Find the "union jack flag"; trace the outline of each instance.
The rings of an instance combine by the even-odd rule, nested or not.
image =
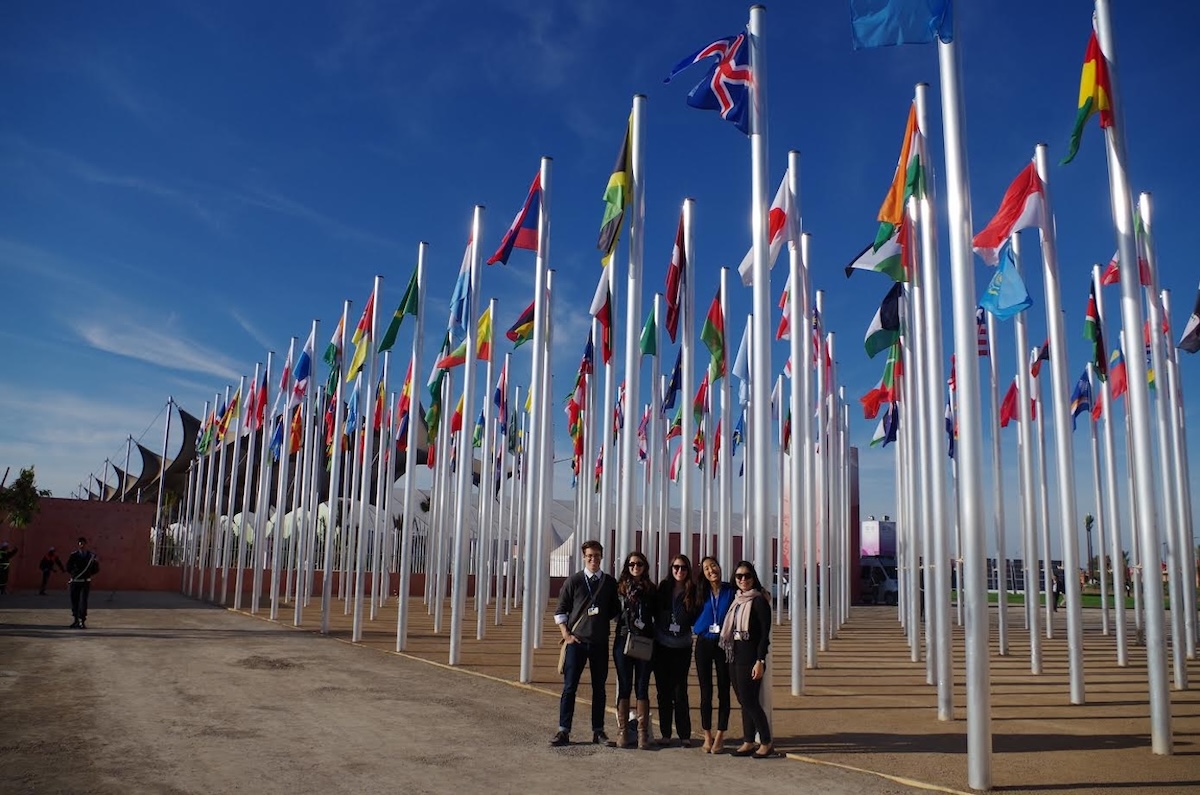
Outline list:
[[[691,65],[712,57],[717,58],[704,77],[688,94],[687,102],[690,107],[706,110],[717,110],[723,118],[733,123],[744,134],[751,134],[750,89],[754,82],[753,73],[749,63],[749,50],[747,33],[743,32],[720,39],[700,49],[677,64],[664,82],[668,82]]]

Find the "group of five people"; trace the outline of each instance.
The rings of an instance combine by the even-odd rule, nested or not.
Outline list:
[[[616,578],[602,572],[603,546],[593,539],[582,544],[584,567],[564,581],[554,618],[562,637],[561,665],[564,682],[560,701],[558,730],[550,743],[555,746],[569,745],[577,690],[585,665],[590,669],[592,741],[623,748],[633,745],[627,733],[632,705],[635,709],[638,749],[651,748],[649,692],[651,673],[655,681],[660,732],[656,745],[692,745],[688,680],[694,654],[700,694],[701,749],[706,753],[722,753],[729,719],[731,686],[741,705],[744,740],[732,755],[768,758],[775,755],[769,720],[760,702],[771,630],[771,600],[750,561],[739,561],[729,582],[722,579],[721,564],[712,556],[702,559],[698,578],[687,555],[674,555],[665,576],[657,583],[651,577],[647,557],[638,551],[628,553]],[[604,730],[609,650],[617,675],[617,738],[611,742]],[[717,701],[717,724],[714,732],[712,718],[714,693]],[[610,646],[610,623],[616,623]]]

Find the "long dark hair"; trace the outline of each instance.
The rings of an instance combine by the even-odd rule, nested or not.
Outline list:
[[[690,559],[684,554],[680,553],[672,557],[670,561],[672,565],[677,561],[682,561],[687,567],[687,576],[682,582],[684,590],[683,603],[684,609],[690,613],[694,612],[699,602],[693,568]],[[669,567],[659,586],[663,600],[673,598],[675,580]]]
[[[636,550],[629,553],[624,562],[618,581],[618,594],[623,597],[627,596],[631,585],[636,582],[646,598],[653,594],[655,588],[653,580],[649,577],[649,568],[647,559],[641,552]],[[643,564],[641,575],[635,576],[630,572],[629,567],[630,561],[638,560]]]
[[[753,588],[758,590],[769,598],[769,594],[764,588],[754,565],[749,560],[740,560],[732,569],[730,583],[739,590],[741,590],[737,582],[736,574],[739,569],[746,569],[751,573],[752,577]]]
[[[698,580],[708,586],[711,592],[712,587],[707,577],[704,573],[704,567],[706,563],[711,562],[719,571],[723,571],[718,559],[710,555],[704,557],[700,562],[697,574]],[[721,581],[718,579],[718,592],[720,589]]]

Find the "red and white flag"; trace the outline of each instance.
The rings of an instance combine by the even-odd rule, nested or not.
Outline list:
[[[999,210],[983,230],[976,234],[973,240],[973,249],[990,265],[996,265],[999,260],[999,250],[1013,234],[1023,229],[1044,225],[1044,185],[1037,174],[1034,164],[1030,163],[1016,178],[1005,193]]]
[[[784,243],[788,241],[797,241],[799,237],[799,220],[795,202],[788,185],[788,173],[786,170],[771,206],[768,218],[768,238],[769,242],[768,269],[773,268]],[[743,284],[747,286],[753,285],[753,247],[751,247],[738,268]]]

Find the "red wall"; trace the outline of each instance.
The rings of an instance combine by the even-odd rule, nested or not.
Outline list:
[[[52,545],[64,563],[77,544],[77,538],[82,535],[88,538],[90,548],[98,555],[101,568],[93,583],[98,590],[122,590],[178,591],[182,575],[178,567],[152,566],[150,530],[153,525],[156,506],[152,503],[118,503],[42,497],[39,510],[30,525],[17,529],[0,522],[0,537],[18,549],[10,567],[9,590],[37,590],[42,579],[37,563]],[[50,588],[56,590],[66,587],[67,577],[56,570],[50,581]]]

